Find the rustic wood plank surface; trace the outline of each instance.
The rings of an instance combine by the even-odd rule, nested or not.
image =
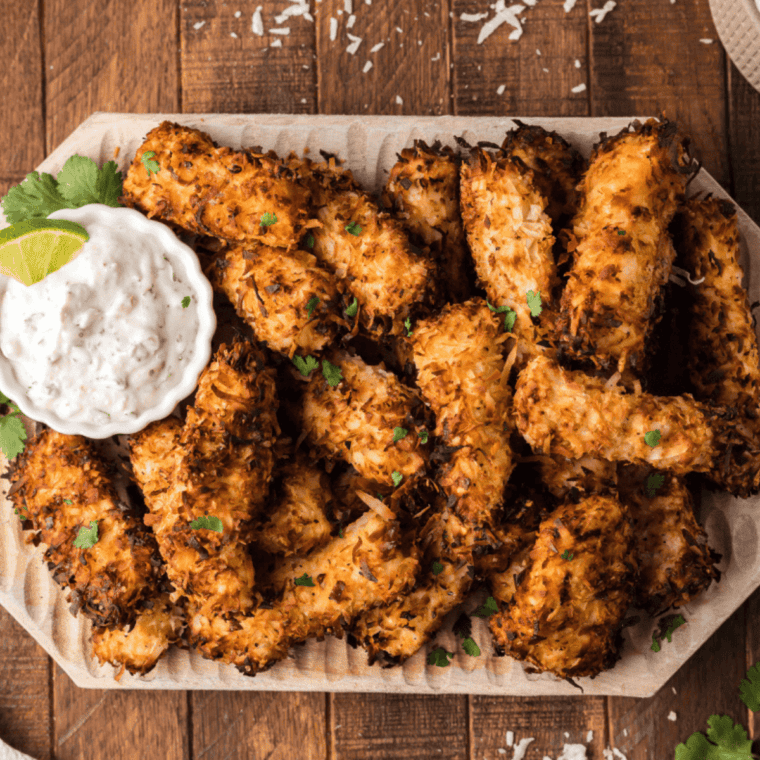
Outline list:
[[[588,14],[603,3],[544,0],[521,14],[520,33],[506,20],[479,44],[478,37],[495,16],[482,0],[326,0],[309,3],[309,11],[282,12],[299,4],[294,0],[241,0],[235,3],[204,0],[42,0],[25,4],[2,0],[4,50],[12,50],[1,75],[5,100],[0,115],[0,193],[18,181],[93,111],[334,113],[512,115],[644,115],[664,111],[692,133],[704,164],[756,221],[760,221],[760,97],[725,60],[705,0],[622,1],[598,24]],[[590,760],[603,760],[603,749],[616,746],[631,760],[670,758],[692,731],[705,730],[709,714],[726,712],[760,736],[760,725],[738,699],[738,683],[747,667],[760,657],[760,596],[757,592],[653,698],[646,700],[577,697],[548,699],[499,697],[197,692],[126,692],[78,689],[6,612],[0,609],[0,738],[40,760],[72,758],[152,758],[294,760],[412,760],[437,757],[467,760],[511,758],[521,740],[531,739],[524,760],[557,759],[565,743],[584,743]]]

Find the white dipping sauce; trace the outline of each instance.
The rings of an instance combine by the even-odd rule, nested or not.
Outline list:
[[[30,287],[8,277],[0,308],[0,350],[10,361],[17,379],[26,390],[29,400],[67,420],[101,424],[129,420],[157,404],[184,376],[184,367],[193,354],[199,326],[197,299],[178,257],[163,250],[159,242],[129,225],[108,227],[103,220],[97,205],[83,218],[86,207],[77,210],[77,220],[91,236],[75,259]],[[51,214],[49,219],[68,219],[71,212],[63,210]],[[181,306],[186,295],[191,297],[188,307]]]

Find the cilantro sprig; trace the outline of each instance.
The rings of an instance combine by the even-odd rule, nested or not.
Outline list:
[[[260,226],[265,227],[270,227],[278,221],[276,214],[267,212],[262,215],[260,222]]]
[[[160,170],[160,164],[155,159],[156,154],[155,151],[146,151],[142,153],[140,160],[146,169],[150,179],[152,173],[157,174]]]
[[[531,312],[531,317],[537,317],[541,314],[543,309],[541,303],[541,291],[528,290],[526,296],[527,304]]]
[[[477,608],[472,614],[477,617],[485,619],[498,612],[498,607],[493,596],[488,596],[484,604]]]
[[[645,487],[645,491],[648,498],[652,498],[655,496],[656,492],[665,482],[665,475],[658,473],[652,473],[647,478]]]
[[[392,442],[395,443],[403,439],[408,433],[408,429],[401,427],[394,427],[393,438]]]
[[[319,361],[312,356],[301,357],[295,354],[292,358],[292,362],[303,376],[306,377],[319,366]]]
[[[23,423],[19,416],[20,410],[17,405],[0,391],[0,404],[6,404],[11,411],[0,419],[0,449],[8,460],[12,460],[23,451],[25,446],[24,441],[28,438]]]
[[[438,576],[444,569],[444,565],[435,559],[432,563],[431,568],[433,575]]]
[[[190,304],[191,302],[191,298],[190,296],[186,296],[182,299],[181,304],[183,308],[187,308]]]
[[[486,300],[486,303],[489,309],[496,314],[503,313],[505,314],[505,332],[511,332],[514,327],[516,321],[517,313],[506,305],[495,307]]]
[[[73,544],[76,548],[89,549],[93,547],[99,540],[98,529],[98,521],[95,520],[90,522],[89,527],[84,526],[80,527],[77,537],[74,540]]]
[[[344,314],[348,317],[356,317],[358,310],[358,301],[354,296],[353,302],[345,309]]]
[[[308,317],[311,318],[314,311],[319,304],[320,300],[317,296],[313,296],[306,304],[306,308]]]
[[[345,226],[345,230],[351,234],[357,236],[361,234],[362,230],[361,226],[357,222],[353,221],[349,223],[349,224]]]
[[[646,432],[644,436],[645,443],[649,446],[653,448],[657,446],[660,442],[661,438],[661,433],[659,429],[656,429]]]
[[[447,667],[453,657],[453,653],[446,650],[442,647],[438,647],[429,653],[428,660],[428,664],[440,667]]]
[[[567,560],[572,560],[574,556],[574,554],[572,553],[567,549],[560,555],[562,559]]]
[[[322,364],[322,369],[323,375],[331,387],[337,386],[341,381],[343,379],[341,369],[337,366],[330,363],[327,359],[323,359]]]
[[[203,529],[212,530],[218,532],[223,532],[223,524],[219,517],[215,516],[202,516],[190,522],[190,527],[194,529]]]
[[[398,487],[401,483],[403,479],[403,475],[397,471],[393,471],[391,475],[392,480],[395,487]]]
[[[687,622],[679,613],[678,615],[668,616],[664,618],[660,621],[660,626],[659,630],[653,633],[653,642],[650,648],[655,652],[661,651],[660,641],[665,637],[669,643],[672,643],[672,636],[675,630]]]
[[[429,435],[428,431],[424,429],[419,431],[418,432],[417,434],[420,439],[420,440],[423,445],[428,443]]]
[[[294,582],[296,586],[311,587],[315,587],[315,584],[312,578],[305,572],[301,577],[295,579]]]

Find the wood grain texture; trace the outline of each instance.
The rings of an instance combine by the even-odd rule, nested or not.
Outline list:
[[[317,7],[317,43],[319,74],[319,114],[406,114],[437,115],[450,113],[450,71],[448,54],[449,0],[419,0],[412,4],[404,0],[386,0],[369,5],[362,0],[323,0]],[[350,36],[362,39],[353,55],[347,50],[352,43]],[[331,40],[331,18],[336,29],[335,39]],[[382,43],[382,47],[372,52],[373,47]],[[372,64],[368,71],[363,71],[368,62]]]
[[[728,101],[729,119],[729,143],[731,147],[731,172],[733,183],[733,196],[739,204],[753,219],[756,223],[760,223],[760,94],[751,87],[729,60],[728,68],[729,97]]]
[[[56,665],[53,674],[53,694],[55,717],[53,737],[53,749],[55,760],[170,760],[186,760],[189,756],[189,739],[190,731],[186,693],[173,691],[87,690],[76,687],[63,670]]]
[[[4,50],[14,53],[6,56],[0,75],[0,86],[4,99],[0,114],[0,182],[17,183],[45,157],[44,105],[43,100],[43,61],[40,35],[39,12],[39,2],[26,2],[21,4],[16,0],[0,0],[0,13],[3,19],[3,27],[0,36]]]
[[[590,757],[601,759],[605,738],[605,697],[576,697],[540,698],[490,697],[478,696],[471,697],[472,721],[472,757],[478,760],[501,760],[505,754],[508,758],[514,751],[507,745],[507,731],[513,732],[513,746],[519,745],[520,741],[531,737],[535,740],[529,743],[527,758],[558,757],[564,744],[586,744]]]
[[[32,756],[38,760],[48,760],[51,756],[51,709],[49,685],[52,660],[47,654],[5,610],[0,607],[0,738],[13,747]]]
[[[504,22],[479,45],[477,41],[482,28],[494,17],[494,12],[477,0],[453,0],[453,44],[455,113],[463,115],[483,115],[502,114],[532,116],[588,116],[588,91],[573,93],[571,89],[587,82],[587,26],[583,3],[566,14],[561,3],[540,3],[519,16],[522,21],[522,36],[516,40],[509,40],[516,28]],[[477,21],[462,20],[462,14],[480,14],[488,11],[488,17]]]
[[[233,3],[210,3],[205,0],[191,0],[180,4],[182,110],[186,113],[313,113],[316,108],[315,23],[300,15],[278,20],[277,16],[291,4],[272,1],[243,0]],[[261,19],[261,34],[254,32],[254,13]],[[289,29],[288,35],[278,34],[271,29]]]
[[[468,757],[468,719],[467,696],[437,696],[419,695],[331,694],[331,751],[328,760],[430,760],[434,758],[444,760],[461,760]]]
[[[676,3],[632,0],[620,4],[600,22],[590,21],[590,84],[591,116],[637,116],[658,115],[662,112],[692,136],[695,154],[702,159],[705,167],[724,187],[728,186],[728,147],[726,137],[725,108],[726,89],[722,48],[718,43],[708,4],[703,0],[680,0]],[[713,44],[704,44],[700,39],[713,39]]]
[[[745,673],[745,607],[741,607],[721,627],[675,675],[652,698],[640,699],[607,697],[611,744],[621,750],[629,760],[647,760],[651,758],[672,757],[678,742],[684,742],[694,731],[707,732],[707,718],[713,714],[725,714],[746,726],[747,711],[739,697],[739,684]],[[678,632],[675,631],[672,643],[665,642],[662,646],[678,646]],[[684,615],[688,621],[688,611]]]
[[[175,0],[152,0],[148,3],[129,0],[46,0],[44,4],[44,46],[46,82],[46,136],[48,153],[95,111],[152,112],[172,113],[179,110],[177,7]]]
[[[198,691],[191,693],[193,722],[193,758],[207,760],[224,760],[231,757],[237,760],[323,760],[326,756],[326,695],[313,693],[271,693]]]

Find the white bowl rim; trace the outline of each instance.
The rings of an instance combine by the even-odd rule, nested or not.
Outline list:
[[[65,209],[50,214],[48,218],[78,221],[94,211],[106,218],[119,218],[122,225],[127,218],[137,234],[149,234],[181,261],[197,300],[199,323],[192,359],[185,366],[181,381],[171,389],[159,403],[145,410],[132,420],[99,425],[84,421],[66,420],[49,410],[40,408],[28,399],[24,389],[15,377],[10,360],[0,351],[0,390],[17,404],[22,413],[33,420],[41,422],[58,432],[69,435],[81,435],[94,439],[102,439],[115,435],[136,433],[146,427],[149,423],[169,416],[179,402],[191,394],[197,384],[198,378],[210,359],[212,338],[216,328],[216,317],[213,307],[213,288],[203,273],[196,253],[178,238],[170,228],[161,222],[149,219],[137,210],[125,207],[114,207],[102,204],[88,204],[77,209]],[[0,297],[5,286],[0,284]],[[0,275],[0,283],[6,278]]]

